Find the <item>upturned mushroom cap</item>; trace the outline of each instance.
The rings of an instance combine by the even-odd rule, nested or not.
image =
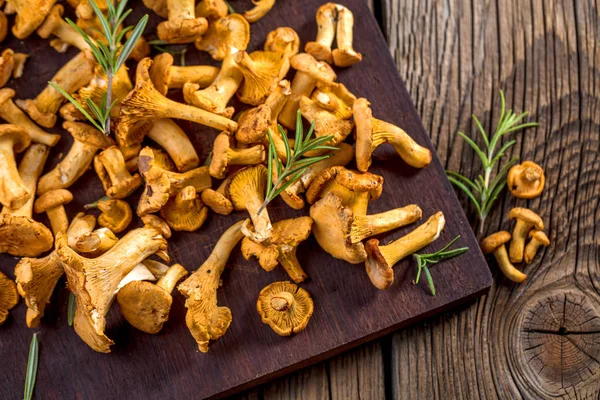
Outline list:
[[[14,281],[13,281],[0,271],[0,326],[7,320],[9,310],[16,306],[18,304],[19,298],[16,285]]]
[[[347,87],[344,84],[335,82],[317,82],[317,90],[312,94],[311,98],[318,106],[331,112],[339,119],[350,119],[353,115],[353,107],[354,103],[357,99],[355,95],[349,91]]]
[[[20,153],[27,149],[31,143],[31,139],[24,129],[16,125],[8,124],[0,124],[0,142],[9,141],[13,143],[13,151],[16,153]]]
[[[195,45],[198,50],[209,52],[213,59],[220,61],[224,59],[227,54],[232,54],[241,50],[246,50],[250,37],[250,27],[248,22],[244,17],[239,14],[230,14],[210,24],[206,34],[196,40]]]
[[[266,51],[255,51],[249,54],[244,51],[239,51],[234,55],[234,59],[244,76],[244,80],[237,94],[241,102],[256,106],[262,104],[273,90],[276,85],[284,78],[288,71],[290,66],[289,58],[285,54],[276,52]]]
[[[298,54],[300,46],[300,39],[295,30],[289,27],[280,27],[269,32],[265,41],[264,48],[265,51],[270,51],[282,53],[288,57],[291,57]]]
[[[303,117],[313,124],[314,121],[314,132],[317,137],[328,136],[334,136],[324,145],[334,146],[345,140],[352,130],[354,126],[354,122],[350,120],[340,119],[334,114],[321,107],[319,103],[307,97],[302,97],[300,104],[300,109]],[[308,157],[322,154],[322,152],[316,152],[312,151],[306,153]]]
[[[330,65],[325,62],[316,60],[312,55],[305,53],[300,53],[295,55],[290,59],[291,67],[297,71],[304,73],[319,82],[332,82],[338,78]]]
[[[63,189],[58,189],[47,192],[43,194],[38,198],[34,204],[34,212],[39,213],[47,212],[46,211],[69,203],[73,200],[73,196],[71,192],[67,190]]]
[[[119,233],[125,230],[129,225],[132,219],[133,215],[130,204],[123,200],[113,199],[105,199],[98,201],[97,206],[102,213],[98,218],[98,224],[109,229],[115,233]]]
[[[530,199],[539,196],[543,191],[545,184],[545,177],[544,170],[537,164],[531,161],[524,161],[523,163],[512,166],[507,175],[507,185],[514,197],[525,199]]]
[[[174,231],[185,231],[192,232],[197,230],[202,226],[206,219],[208,214],[208,209],[204,204],[193,186],[189,186],[184,188],[174,197],[170,199],[160,211],[161,216]]]
[[[542,219],[539,215],[532,211],[526,208],[516,207],[510,210],[509,217],[511,220],[514,219],[525,222],[538,230],[544,230],[544,223]]]
[[[506,231],[499,231],[488,236],[481,242],[480,246],[484,254],[490,254],[494,252],[498,248],[504,245],[511,240],[511,234]]]
[[[166,52],[160,54],[155,57],[149,71],[151,79],[155,87],[161,94],[166,95],[168,91],[168,86],[171,79],[171,68],[173,64],[174,60],[172,55]]]
[[[7,83],[11,76],[14,66],[14,51],[10,49],[5,49],[2,53],[0,57],[0,89]]]
[[[256,306],[259,314],[263,323],[268,324],[274,332],[281,336],[288,336],[294,333],[298,333],[305,329],[313,313],[314,309],[313,301],[309,293],[304,289],[288,281],[282,282],[275,282],[262,289],[259,295]]]
[[[0,218],[0,253],[8,253],[14,256],[31,257],[36,257],[52,248],[53,240],[53,235],[47,227],[40,223],[30,218],[20,216],[2,215]]]

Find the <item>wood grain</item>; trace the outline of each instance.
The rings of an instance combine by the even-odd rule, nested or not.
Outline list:
[[[257,294],[268,283],[287,278],[280,269],[268,274],[261,271],[254,262],[246,262],[237,251],[229,261],[218,300],[232,309],[234,320],[226,335],[212,344],[208,354],[200,354],[184,323],[183,299],[176,294],[169,323],[158,337],[145,335],[126,325],[115,306],[109,315],[107,334],[117,342],[111,355],[96,354],[88,349],[65,323],[67,291],[62,287],[58,289],[41,328],[41,348],[36,397],[47,399],[80,398],[92,399],[133,398],[200,398],[238,391],[316,362],[458,304],[481,293],[490,283],[490,274],[437,157],[430,167],[420,171],[412,170],[402,163],[390,148],[377,151],[373,171],[386,179],[385,194],[369,208],[373,213],[412,203],[419,203],[426,217],[442,209],[448,222],[440,238],[440,244],[460,234],[471,252],[445,263],[435,274],[439,295],[431,297],[424,287],[409,284],[415,271],[409,259],[396,266],[396,284],[386,292],[378,291],[369,284],[362,266],[352,266],[332,261],[312,239],[301,246],[300,259],[311,278],[304,286],[316,299],[315,313],[306,331],[291,338],[279,338],[262,324],[253,307]],[[339,70],[339,80],[347,84],[356,94],[370,98],[376,116],[404,127],[421,144],[431,146],[395,68],[379,29],[362,0],[342,1],[357,13],[355,47],[366,55],[364,61],[350,69]],[[341,399],[356,395],[380,396],[383,390],[380,378],[372,376],[371,371],[383,371],[379,348],[376,344],[313,370],[321,385],[306,387],[305,398],[328,396]],[[0,391],[0,398],[17,398],[24,378],[24,365],[31,333],[24,326],[24,306],[19,306],[11,315],[0,336],[0,358],[6,371]],[[299,1],[282,1],[263,20],[252,26],[251,50],[259,47],[270,29],[284,25],[295,27],[304,41],[315,36],[314,13],[321,2],[317,0]],[[228,218],[211,216],[204,227],[196,233],[175,234],[169,244],[173,260],[193,270],[206,258],[220,234],[233,222],[245,216],[242,212]],[[26,67],[27,80],[16,81],[13,86],[21,99],[35,96],[58,67],[75,53],[58,55],[42,40],[19,42],[13,40],[4,44],[34,55]],[[103,195],[100,184],[91,171],[72,188],[76,198],[67,209],[72,217],[81,206]],[[216,132],[186,123],[181,123],[204,158]],[[277,201],[269,210],[274,221],[298,214]],[[66,136],[49,161],[47,169],[52,168],[71,143]],[[207,63],[209,57],[192,50],[188,56],[188,63]],[[0,269],[10,274],[16,258],[1,256]],[[387,236],[386,241],[399,237],[412,228],[406,228]],[[310,379],[314,372],[307,370],[293,379]],[[266,392],[285,393],[274,385]],[[236,9],[244,10],[243,2],[233,2]],[[139,5],[133,15],[139,17],[144,11]],[[369,361],[359,367],[358,359]],[[252,398],[259,395],[255,392],[246,396]]]

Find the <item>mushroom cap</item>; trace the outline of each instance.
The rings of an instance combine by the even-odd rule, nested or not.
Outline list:
[[[370,239],[365,244],[365,249],[367,253],[367,258],[365,262],[365,269],[370,280],[375,287],[382,290],[388,289],[394,281],[394,274],[393,270],[381,252],[379,246],[379,240],[375,239]]]
[[[8,140],[13,142],[13,148],[15,153],[20,153],[28,148],[31,143],[31,139],[27,133],[24,129],[18,126],[10,124],[0,124],[0,141],[4,141]]]
[[[232,204],[236,210],[246,210],[246,205],[248,200],[257,198],[257,196],[262,199],[266,190],[268,178],[267,169],[263,164],[258,164],[241,169],[233,176],[226,190],[226,196],[231,199]]]
[[[61,206],[70,202],[73,200],[73,196],[71,192],[65,189],[56,189],[44,193],[35,201],[34,206],[34,211],[37,213],[41,213],[45,212],[49,209],[52,209]]]
[[[168,10],[167,1],[163,0],[142,0],[144,5],[146,7],[150,9],[159,16],[163,18],[168,18]]]
[[[64,12],[64,7],[59,4],[55,4],[50,11],[50,12],[42,24],[37,30],[36,32],[41,38],[46,39],[52,34],[58,23],[62,20],[62,16]]]
[[[298,54],[300,46],[300,39],[295,30],[289,27],[278,27],[268,33],[264,46],[264,50],[278,52],[284,54],[289,57],[291,57]]]
[[[524,161],[523,163],[512,166],[507,175],[507,184],[514,197],[525,199],[530,199],[539,196],[543,191],[545,184],[545,176],[544,171],[539,165],[532,161]]]
[[[145,226],[151,227],[157,230],[164,238],[168,239],[172,236],[171,230],[167,223],[156,215],[146,215],[141,218]]]
[[[349,170],[342,166],[334,166],[320,172],[312,181],[306,193],[306,199],[311,205],[319,198],[324,196],[329,183],[334,182],[344,188],[352,192],[369,192],[372,199],[376,199],[381,195],[384,180],[382,176],[376,175],[368,172],[364,173],[359,173]]]
[[[151,79],[155,87],[161,94],[166,95],[168,91],[168,86],[171,80],[171,68],[174,61],[173,56],[169,53],[164,52],[160,54],[155,57],[149,71]]]
[[[172,296],[163,289],[152,283],[145,281],[133,281],[122,287],[117,294],[117,300],[124,317],[134,327],[146,333],[155,334],[161,330],[164,324],[168,319],[172,303]]]
[[[336,81],[337,77],[330,65],[325,62],[316,60],[312,55],[305,53],[300,53],[293,56],[290,60],[292,68],[299,72],[305,73],[317,81],[330,82]]]
[[[12,29],[13,35],[19,39],[24,39],[34,32],[42,23],[50,11],[56,0],[42,0],[30,4],[29,2],[21,1],[15,1],[12,5],[17,7],[17,14]],[[23,3],[21,7],[17,5]]]
[[[0,325],[4,323],[8,316],[8,311],[18,304],[19,298],[16,285],[14,281],[9,278],[4,274],[0,271]]]
[[[543,246],[547,246],[550,245],[550,241],[545,232],[541,230],[532,230],[529,234],[528,236],[533,240],[534,239],[538,242]]]
[[[229,12],[227,4],[224,0],[202,0],[197,3],[195,11],[197,17],[203,17],[210,21],[209,23],[220,18],[227,16]],[[165,3],[167,2],[163,0]]]
[[[194,41],[206,33],[208,26],[208,22],[204,17],[194,18],[179,18],[170,19],[162,22],[157,26],[156,31],[159,38],[169,43],[189,43]]]
[[[238,65],[245,78],[236,94],[241,102],[256,106],[262,104],[280,81],[284,78],[288,71],[290,66],[289,58],[285,54],[269,51],[262,51],[258,50],[249,54],[244,51],[237,52],[234,56],[234,60]]]
[[[133,215],[130,204],[124,200],[114,199],[107,199],[98,201],[98,208],[103,212],[98,218],[98,224],[103,227],[110,229],[113,233],[119,233],[125,230],[132,220]]]
[[[0,90],[0,107],[6,102],[12,99],[16,94],[16,93],[13,89],[9,88],[3,88],[1,89]],[[2,66],[1,65],[1,58],[0,60],[0,69],[1,71]],[[0,71],[0,75],[0,77],[2,73]]]
[[[542,219],[539,215],[532,211],[526,208],[519,207],[515,207],[509,212],[509,216],[510,220],[515,219],[523,221],[533,225],[538,230],[544,230],[544,223]]]
[[[352,49],[333,49],[332,53],[334,64],[339,67],[348,67],[352,65],[361,61],[362,59],[362,54],[357,52]]]
[[[113,140],[108,136],[105,135],[94,127],[85,123],[69,121],[65,121],[63,124],[63,128],[67,130],[72,135],[74,139],[85,144],[96,147],[100,149],[105,149],[115,144]]]
[[[10,49],[5,49],[0,57],[0,87],[2,87],[7,83],[11,76],[14,66],[14,51]]]
[[[257,107],[248,110],[241,115],[238,122],[238,128],[235,134],[237,141],[244,144],[260,143],[264,141],[267,130],[271,124],[271,109],[267,104],[262,104]],[[278,134],[278,132],[272,132],[272,134]]]
[[[484,254],[488,254],[493,253],[496,249],[505,244],[511,240],[512,236],[509,232],[505,231],[499,231],[488,236],[481,242],[480,246]]]
[[[178,231],[185,231],[192,232],[197,230],[202,226],[206,219],[208,214],[208,209],[202,201],[193,186],[188,186],[183,189],[174,197],[170,199],[167,203],[160,211],[160,215],[173,230]],[[185,201],[186,206],[181,206],[177,204],[179,200]]]
[[[281,336],[288,336],[294,333],[298,333],[305,329],[313,313],[314,309],[313,301],[309,293],[304,289],[288,281],[275,282],[262,289],[259,295],[256,306],[259,314],[263,323],[268,324],[274,332]]]
[[[307,97],[303,96],[300,102],[300,109],[303,117],[310,122],[314,122],[314,130],[317,137],[326,136],[332,136],[332,139],[324,144],[334,146],[345,140],[352,130],[354,123],[352,120],[340,119],[335,114],[320,106],[320,103]],[[307,156],[321,155],[321,153],[311,152],[307,152]]]
[[[46,226],[30,218],[5,215],[0,217],[0,253],[8,253],[14,256],[31,257],[36,257],[51,249],[53,244],[53,236]]]
[[[353,115],[353,107],[354,103],[357,99],[355,95],[349,91],[347,87],[344,84],[335,82],[317,82],[317,88],[311,97],[312,100],[316,102],[323,108],[327,109],[340,119],[350,119]]]
[[[195,45],[197,49],[209,52],[213,59],[220,61],[224,59],[227,54],[232,54],[241,50],[246,50],[250,39],[250,26],[247,20],[241,14],[230,14],[210,24],[206,33],[201,37],[196,40]]]
[[[233,206],[231,202],[224,194],[212,189],[207,189],[201,192],[201,196],[202,202],[207,206],[214,212],[221,215],[229,215],[233,210]]]

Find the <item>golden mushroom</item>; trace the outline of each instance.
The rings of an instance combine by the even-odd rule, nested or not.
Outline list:
[[[335,146],[345,140],[352,130],[354,126],[354,121],[340,118],[335,114],[322,107],[321,103],[307,97],[302,97],[300,104],[300,110],[303,117],[311,123],[314,123],[314,132],[316,137],[331,136],[333,137],[323,145]],[[310,157],[324,154],[325,150],[320,151],[310,151],[305,154]]]
[[[13,281],[0,271],[0,326],[7,320],[9,310],[16,306],[18,304],[19,298],[15,282]]]
[[[335,82],[317,82],[317,87],[311,96],[311,99],[315,102],[317,106],[328,111],[338,118],[344,120],[350,119],[354,116],[352,110],[354,103],[357,99],[355,95],[349,91],[347,87],[344,84]]]
[[[262,289],[259,295],[256,306],[258,312],[261,317],[262,322],[269,325],[274,332],[281,336],[289,336],[293,333],[298,333],[305,329],[313,313],[314,309],[313,301],[309,293],[304,289],[299,287],[295,284],[285,281],[273,283]]]
[[[226,195],[226,189],[234,174],[230,174],[226,179],[222,181],[216,191],[210,188],[205,189],[201,194],[201,198],[203,203],[207,206],[214,212],[221,215],[229,215],[233,210],[233,206],[230,200]]]
[[[12,75],[15,60],[14,59],[14,51],[10,49],[5,49],[2,53],[0,57],[0,89],[8,82]]]
[[[162,22],[157,26],[156,31],[159,39],[171,43],[190,43],[203,35],[206,31],[208,27],[208,23],[206,19],[202,17],[196,17],[195,12],[195,0],[167,0],[168,16],[168,20]]]
[[[37,33],[42,39],[47,39],[52,35],[57,37],[63,43],[76,47],[81,51],[90,49],[90,47],[83,37],[70,25],[62,18],[64,11],[64,7],[59,4],[53,6],[42,25],[37,29]]]
[[[12,32],[15,37],[19,39],[25,39],[39,27],[50,12],[56,0],[8,0],[7,8],[10,7],[17,15],[12,28]]]
[[[544,230],[544,223],[541,217],[533,211],[526,208],[516,207],[510,210],[509,217],[512,220],[516,220],[516,223],[512,233],[512,238],[509,249],[509,258],[512,263],[517,263],[522,261],[524,256],[525,240],[532,229],[540,230]]]
[[[289,27],[279,27],[274,30],[270,31],[265,41],[264,48],[265,51],[272,51],[281,53],[289,57],[291,57],[299,53],[300,39],[295,30]]]
[[[168,9],[167,0],[142,0],[144,5],[148,8],[155,12],[157,15],[163,18],[168,18]],[[200,16],[202,15],[197,15]]]
[[[216,138],[213,144],[213,148],[209,170],[211,176],[218,179],[223,179],[227,174],[230,165],[251,165],[263,163],[266,157],[264,145],[260,144],[250,147],[242,149],[238,149],[233,147],[234,142],[232,137],[225,132],[221,132]]]
[[[178,66],[173,65],[174,59],[170,53],[161,53],[154,58],[152,66],[150,68],[150,76],[155,87],[161,94],[166,95],[169,89],[179,89],[183,88],[184,84],[189,82],[197,84],[203,88],[211,84],[217,78],[220,68],[208,65]]]
[[[31,141],[25,130],[15,125],[9,124],[0,124],[0,164],[2,167],[0,170],[0,203],[6,207],[14,209],[19,208],[29,200],[33,195],[23,181],[17,168],[15,155],[24,151],[30,146]]]
[[[513,196],[523,199],[530,199],[539,196],[543,191],[545,184],[545,177],[544,170],[539,165],[532,161],[524,161],[523,163],[512,166],[507,175],[507,185]]]
[[[263,17],[272,9],[275,4],[275,0],[251,0],[254,5],[253,8],[244,12],[244,17],[251,23],[257,22],[259,20]]]
[[[94,168],[103,185],[107,196],[111,198],[118,199],[125,198],[141,185],[142,181],[141,176],[137,173],[133,175],[127,170],[125,159],[121,151],[117,146],[111,146],[103,151],[95,157],[93,162]]]
[[[285,77],[290,67],[289,58],[284,54],[276,52],[262,51],[257,50],[249,54],[245,51],[238,51],[234,56],[234,60],[238,65],[244,77],[243,82],[237,93],[239,100],[244,103],[256,106],[262,104],[280,81]]]
[[[176,231],[185,231],[192,232],[197,230],[202,226],[206,219],[208,214],[208,209],[203,203],[194,186],[187,186],[180,191],[176,196],[170,199],[160,211],[160,215],[171,228]]]
[[[68,190],[62,189],[47,191],[37,199],[34,204],[34,211],[37,213],[46,213],[50,222],[53,233],[55,236],[60,232],[66,232],[69,225],[68,217],[65,210],[64,205],[70,203],[73,199],[73,195]]]
[[[316,13],[316,19],[318,30],[316,39],[305,44],[305,52],[311,55],[319,61],[323,61],[329,64],[333,63],[332,49],[331,48],[336,34],[337,14],[336,4],[330,2],[320,6]]]
[[[355,51],[353,47],[353,32],[354,18],[352,12],[347,8],[338,4],[336,5],[337,11],[337,16],[336,39],[337,48],[333,50],[332,54],[333,58],[333,63],[338,67],[348,67],[362,61],[362,54]]]
[[[198,50],[209,52],[212,58],[218,61],[224,60],[226,56],[242,50],[246,50],[250,39],[250,27],[248,22],[244,17],[239,14],[229,14],[215,21],[210,24],[206,34],[196,40],[195,45]]]
[[[518,270],[511,262],[506,249],[505,244],[511,240],[511,234],[506,231],[501,231],[490,235],[481,242],[481,248],[484,254],[488,254],[493,253],[494,256],[500,269],[507,278],[513,282],[520,283],[524,281],[527,277],[527,275]]]
[[[550,245],[550,241],[546,234],[540,230],[534,230],[529,233],[530,240],[527,244],[524,251],[524,261],[529,265],[533,260],[537,252],[540,247],[546,247]]]
[[[209,22],[209,27],[210,29],[210,24],[215,22],[215,21],[228,15],[229,11],[227,4],[225,0],[202,0],[197,3],[195,11],[196,13],[196,17],[202,17],[206,18]]]
[[[90,258],[94,258],[103,254],[114,246],[119,240],[109,228],[103,227],[84,234],[79,237],[74,246],[69,246],[71,247],[84,256]]]
[[[102,199],[84,206],[85,209],[98,208],[102,213],[98,218],[98,224],[103,227],[109,228],[113,233],[119,233],[125,230],[131,222],[133,214],[130,205],[126,201],[118,199],[102,198]]]

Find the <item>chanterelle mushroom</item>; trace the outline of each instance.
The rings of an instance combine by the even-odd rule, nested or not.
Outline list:
[[[299,287],[295,284],[285,281],[273,283],[262,289],[259,295],[256,306],[259,314],[263,323],[268,324],[274,332],[281,336],[288,336],[294,333],[298,333],[305,329],[314,311],[314,305],[310,294],[304,289]]]
[[[208,352],[209,341],[218,339],[225,334],[232,321],[231,309],[224,306],[217,306],[217,290],[220,285],[220,278],[225,268],[226,263],[233,249],[243,236],[241,228],[244,221],[239,221],[226,230],[221,236],[210,255],[198,270],[178,286],[180,293],[186,297],[185,305],[188,310],[186,316],[186,323],[201,352]]]
[[[15,92],[13,89],[5,88],[0,90],[0,118],[11,124],[19,126],[25,130],[31,139],[32,142],[46,145],[52,147],[56,145],[60,139],[60,135],[47,133],[40,128],[19,108],[15,104],[11,99],[15,96]]]
[[[354,102],[353,109],[354,120],[356,124],[356,164],[359,171],[366,172],[371,164],[371,156],[375,149],[381,144],[388,143],[392,144],[400,157],[409,165],[416,168],[422,168],[427,166],[431,162],[432,156],[430,150],[417,144],[407,133],[400,128],[394,125],[372,117],[372,112],[370,108],[370,103],[364,98],[360,98]]]
[[[249,233],[253,241],[260,243],[270,238],[272,231],[272,227],[266,207],[259,214],[259,210],[264,202],[264,197],[267,185],[267,168],[260,164],[242,169],[233,176],[226,190],[227,197],[231,199],[232,204],[236,210],[247,210],[254,226],[254,231]]]
[[[202,191],[201,196],[202,202],[207,206],[214,212],[218,214],[225,215],[229,215],[233,210],[233,206],[230,200],[226,195],[226,189],[234,174],[230,174],[226,179],[222,181],[217,190],[209,188]]]
[[[73,195],[68,190],[62,189],[58,189],[56,190],[52,190],[45,193],[38,198],[34,204],[34,211],[37,213],[46,213],[51,225],[53,233],[55,236],[60,232],[66,232],[69,225],[68,217],[64,208],[64,205],[72,201]]]
[[[265,41],[264,48],[265,51],[272,51],[281,53],[289,57],[291,57],[299,53],[300,39],[295,30],[289,27],[280,27],[269,32]]]
[[[54,76],[51,81],[62,88],[66,92],[70,94],[75,93],[76,91],[90,82],[94,75],[95,59],[91,52],[86,50],[81,52],[64,65]],[[48,85],[34,100],[16,100],[16,104],[24,110],[35,122],[44,127],[49,128],[53,127],[57,121],[56,113],[65,100],[64,96],[52,86]]]
[[[134,281],[127,284],[120,289],[117,295],[117,299],[122,313],[126,320],[134,327],[146,333],[155,334],[161,330],[164,324],[168,319],[172,303],[172,298],[171,293],[174,289],[177,283],[188,274],[187,270],[179,264],[175,264],[169,268],[164,276],[155,284],[145,281]]]
[[[79,253],[88,258],[94,258],[103,254],[114,246],[119,240],[109,228],[103,227],[84,234],[79,237],[74,246],[70,246],[73,248]]]
[[[155,87],[161,94],[166,95],[169,89],[177,88],[179,89],[183,88],[184,84],[189,82],[197,84],[201,87],[205,87],[211,84],[217,78],[220,68],[208,65],[176,66],[173,65],[174,59],[170,53],[162,53],[154,58],[153,63],[150,69],[150,76]]]
[[[320,103],[306,97],[302,97],[300,104],[300,109],[302,116],[312,123],[314,123],[314,132],[316,137],[329,136],[333,137],[324,145],[334,146],[345,140],[352,130],[354,125],[353,121],[340,118],[333,113],[323,108]],[[310,157],[324,154],[321,152],[310,151],[305,154]]]
[[[225,132],[223,132],[216,137],[214,142],[209,171],[211,176],[218,179],[222,179],[226,176],[230,165],[250,165],[259,164],[265,161],[265,150],[262,144],[243,149],[238,149],[233,147],[233,139]]]
[[[151,121],[162,118],[169,118],[182,119],[212,127],[218,129],[233,132],[237,129],[237,123],[225,117],[194,107],[176,102],[166,98],[155,89],[150,79],[148,69],[152,63],[152,59],[146,58],[138,63],[136,75],[136,86],[122,103],[120,116],[116,134],[120,144],[127,145],[140,142],[145,129]]]
[[[162,40],[171,43],[191,43],[206,32],[208,27],[208,23],[206,19],[202,17],[195,18],[195,0],[167,0],[168,14],[168,20],[160,23],[156,29],[158,37]]]
[[[94,158],[94,168],[103,185],[107,196],[117,199],[121,199],[130,195],[135,189],[141,185],[142,181],[141,176],[137,173],[132,175],[127,169],[124,157],[122,153],[117,146],[111,146],[103,151]]]
[[[234,60],[238,65],[244,77],[244,81],[237,93],[237,95],[241,102],[255,106],[264,103],[266,99],[282,78],[283,80],[289,69],[290,65],[289,58],[282,53],[266,51],[255,51],[249,54],[245,51],[238,51],[234,56]]]
[[[357,52],[353,48],[353,32],[354,18],[352,12],[347,8],[338,4],[336,5],[337,11],[337,21],[336,38],[337,48],[333,50],[332,54],[334,64],[339,67],[348,67],[362,60],[362,54]]]
[[[52,248],[53,240],[52,233],[42,224],[32,219],[34,197],[33,194],[24,205],[17,209],[3,208],[0,214],[0,253],[8,253],[15,256],[36,257]],[[35,193],[37,182],[40,176],[49,153],[49,147],[39,144],[34,144],[28,148],[19,165],[19,175],[30,193]]]
[[[124,231],[131,222],[133,214],[130,205],[125,200],[115,199],[103,198],[95,202],[83,206],[87,209],[94,208],[98,208],[102,213],[98,218],[98,224],[103,227],[109,228],[112,232],[117,233]]]
[[[259,20],[267,14],[275,4],[275,0],[251,0],[255,6],[251,9],[244,12],[244,17],[251,23],[257,22]]]
[[[423,224],[408,234],[386,245],[379,245],[379,240],[375,239],[371,239],[366,242],[365,247],[368,255],[365,265],[366,271],[373,285],[379,289],[387,289],[392,285],[394,278],[393,266],[407,256],[430,244],[438,238],[445,225],[445,219],[442,212],[438,212],[432,216]]]
[[[49,14],[42,25],[37,29],[37,33],[42,39],[47,39],[52,35],[56,36],[64,43],[77,47],[81,51],[90,49],[89,45],[79,33],[62,18],[64,7],[59,4],[53,6]]]
[[[524,259],[527,264],[530,264],[534,259],[537,252],[540,247],[545,247],[550,245],[550,241],[547,236],[543,231],[538,230],[534,230],[529,233],[530,240],[526,246],[524,253]]]
[[[104,333],[106,321],[105,317],[113,300],[120,281],[137,265],[149,256],[161,250],[165,251],[167,247],[167,242],[161,233],[154,227],[147,226],[130,231],[113,247],[98,258],[90,259],[80,256],[68,246],[66,234],[59,234],[56,239],[56,250],[63,265],[66,273],[70,289],[76,297],[76,311],[74,321],[74,327],[77,334],[94,350],[100,352],[110,352],[110,345],[114,343]]]
[[[291,89],[292,92],[282,111],[279,116],[279,123],[289,129],[295,129],[297,111],[299,107],[301,99],[306,96],[310,96],[318,81],[331,82],[335,81],[337,77],[334,71],[327,63],[319,61],[309,54],[303,53],[299,53],[292,57],[290,61],[292,68],[297,71],[292,82]]]
[[[320,198],[324,197],[327,193],[332,192],[341,199],[343,205],[349,207],[353,211],[355,215],[366,215],[369,200],[379,198],[382,192],[383,182],[383,177],[370,173],[358,173],[341,166],[333,166],[318,173],[313,179],[306,192],[306,199],[310,205]]]
[[[307,275],[302,268],[296,256],[296,251],[299,244],[307,239],[310,235],[313,222],[311,218],[305,216],[301,217],[279,221],[273,224],[273,229],[271,239],[260,244],[254,242],[247,237],[243,238],[241,249],[243,256],[248,260],[253,256],[257,258],[261,267],[267,271],[271,271],[280,263],[293,281],[298,283],[304,281]]]
[[[527,275],[518,270],[510,261],[506,249],[505,245],[511,238],[511,234],[506,231],[501,231],[490,235],[481,242],[481,248],[484,254],[488,254],[493,253],[499,267],[505,276],[513,282],[520,283],[524,281],[527,277]]]
[[[202,0],[197,3],[195,11],[196,13],[196,17],[202,17],[206,18],[209,22],[209,28],[210,24],[219,19],[228,15],[229,11],[227,4],[224,0]]]
[[[229,55],[241,50],[246,50],[250,37],[250,27],[248,21],[239,14],[230,14],[211,23],[205,35],[195,41],[195,45],[198,50],[209,52],[213,59],[219,61],[223,60]]]
[[[56,165],[54,169],[40,178],[37,189],[37,194],[41,195],[51,190],[68,188],[72,185],[89,169],[98,150],[107,148],[115,144],[113,140],[92,126],[84,123],[77,122],[65,121],[62,126],[72,135],[74,140],[72,145],[65,157]]]
[[[155,212],[159,210],[167,203],[168,199],[187,186],[193,186],[197,192],[210,188],[212,183],[209,173],[209,168],[205,166],[193,169],[184,173],[178,173],[165,170],[160,164],[156,162],[154,152],[151,148],[146,147],[140,152],[138,165],[139,170],[145,181],[146,186],[140,199],[137,210],[137,214],[141,216]]]
[[[12,30],[14,36],[19,39],[25,39],[39,27],[49,13],[56,0],[7,0],[7,7],[11,7],[17,14]]]
[[[15,125],[7,124],[0,124],[0,164],[3,168],[0,168],[0,204],[13,209],[19,208],[29,200],[33,194],[27,187],[23,181],[18,171],[15,159],[15,154],[23,152],[30,145],[31,141],[25,130]]]
[[[14,51],[10,49],[5,49],[2,53],[0,57],[0,88],[4,86],[9,80],[12,74],[14,66]]]
[[[316,59],[331,64],[333,63],[332,51],[331,47],[335,38],[337,19],[337,11],[336,4],[330,2],[320,6],[316,13],[316,19],[318,30],[316,40],[306,43],[305,48],[305,52],[311,55]]]
[[[8,20],[5,14],[5,13],[0,10],[0,42],[4,41],[8,33],[8,29],[9,25]]]
[[[14,281],[13,281],[0,271],[0,325],[2,325],[6,320],[8,316],[8,311],[17,305],[19,300],[19,295],[18,295],[16,286]]]
[[[514,197],[525,199],[530,199],[539,196],[543,190],[545,185],[545,175],[543,170],[537,163],[530,161],[524,161],[523,163],[512,166],[507,175],[507,185]]]
[[[544,223],[540,216],[527,208],[516,207],[510,210],[509,217],[511,220],[515,219],[516,223],[512,235],[512,239],[510,243],[509,254],[510,261],[513,263],[517,263],[522,261],[524,255],[525,241],[530,231],[534,228],[537,230],[544,230]]]
[[[160,211],[161,216],[173,230],[180,231],[185,231],[192,232],[197,230],[202,226],[206,219],[208,214],[208,209],[203,203],[194,186],[187,186],[180,191],[176,196],[170,199]]]

